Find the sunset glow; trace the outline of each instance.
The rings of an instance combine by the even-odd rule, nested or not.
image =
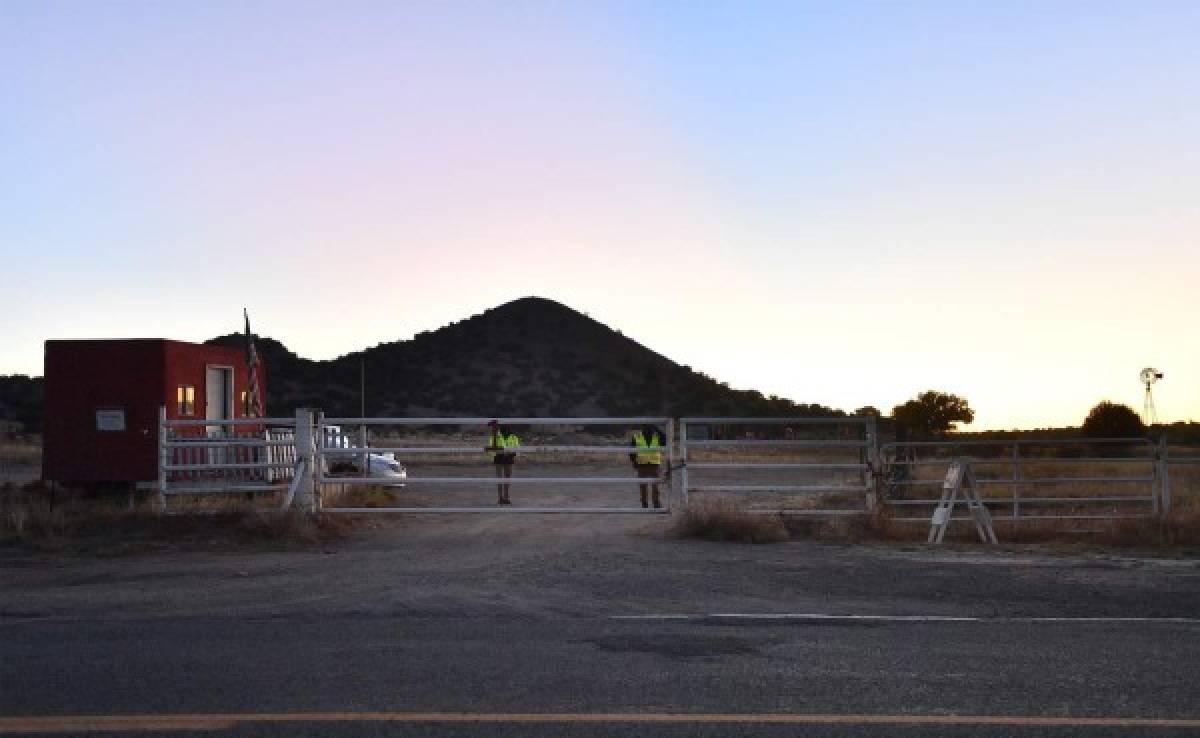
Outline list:
[[[1200,420],[1200,146],[1200,5],[1185,2],[1040,4],[731,3],[702,8],[686,3],[5,3],[0,6],[0,244],[4,259],[0,373],[41,374],[44,339],[151,336],[198,340],[239,330],[245,305],[257,330],[309,358],[326,358],[433,329],[525,295],[565,302],[678,362],[740,387],[843,408],[891,407],[930,387],[966,396],[978,414],[972,429],[1074,425],[1102,398],[1141,407],[1140,368],[1155,365],[1167,375],[1154,389],[1161,421]]]

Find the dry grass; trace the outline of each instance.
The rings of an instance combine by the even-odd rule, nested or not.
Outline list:
[[[675,536],[686,538],[696,538],[713,541],[724,541],[744,543],[773,543],[788,540],[788,532],[779,516],[750,513],[726,501],[714,501],[694,504],[681,514],[672,529]]]
[[[1139,496],[1147,494],[1150,482],[1069,481],[1074,478],[1096,479],[1105,477],[1148,478],[1154,475],[1153,460],[1100,462],[1078,461],[1067,459],[1049,460],[1023,460],[1020,467],[1022,480],[1049,479],[1053,478],[1069,480],[1050,484],[1020,484],[1021,497]],[[981,489],[982,496],[992,498],[1010,498],[1013,493],[1012,477],[1014,468],[1009,461],[1001,463],[973,463],[973,469],[979,481],[986,483],[995,482],[1000,484],[985,484]],[[913,480],[940,482],[945,476],[946,466],[922,466],[913,469]],[[936,484],[909,488],[904,495],[910,499],[936,497],[941,490]]]
[[[1001,519],[995,521],[994,526],[1001,545],[1039,545],[1051,548],[1126,549],[1185,554],[1200,553],[1200,512],[1177,512],[1165,517],[1104,521],[1027,521],[1016,523]],[[886,516],[861,515],[828,519],[790,518],[785,521],[791,537],[842,543],[925,543],[928,533],[928,525],[894,523]],[[957,521],[947,532],[945,540],[948,544],[981,545],[974,525],[968,521]]]
[[[0,441],[0,460],[16,463],[28,464],[33,463],[40,463],[42,452],[41,444],[36,441],[29,441],[5,439]]]
[[[784,524],[791,537],[841,543],[861,543],[873,541],[898,540],[906,540],[907,532],[902,527],[892,524],[890,517],[881,513],[863,513],[825,518],[819,517],[784,517]]]
[[[253,548],[285,549],[318,545],[340,538],[350,530],[351,522],[330,516],[317,519],[298,512],[282,512],[252,508],[244,501],[182,508],[182,514],[160,515],[153,504],[144,502],[131,506],[123,499],[88,498],[78,494],[60,492],[55,499],[41,483],[21,486],[6,485],[0,489],[0,545],[38,551],[107,556],[161,550],[223,550]]]
[[[689,462],[783,463],[794,462],[835,464],[854,463],[862,463],[861,452],[856,449],[775,447],[764,446],[765,447],[721,448],[689,448],[688,457]]]
[[[1172,498],[1174,507],[1181,510],[1200,509],[1200,464],[1172,464],[1169,468],[1169,475],[1172,492]],[[1191,456],[1200,457],[1200,451],[1194,451]]]
[[[1016,523],[1009,521],[997,521],[996,530],[1001,543],[1082,543],[1101,547],[1180,551],[1178,552],[1200,551],[1200,509],[1176,510],[1166,516],[1090,521],[1028,521]],[[965,531],[968,524],[962,524]]]
[[[379,486],[368,486],[328,484],[322,492],[321,504],[326,507],[384,508],[397,506],[399,502],[395,488]]]
[[[842,543],[861,543],[873,541],[904,540],[916,540],[912,526],[898,526],[891,523],[890,517],[883,513],[840,515],[830,517],[759,514],[728,501],[717,500],[695,504],[685,511],[672,529],[676,536],[709,540],[754,543],[771,543],[794,539],[803,539]]]
[[[1000,544],[1037,544],[1056,548],[1067,547],[1099,549],[1119,548],[1178,553],[1200,553],[1200,508],[1175,509],[1168,516],[1085,520],[1015,520],[994,515],[993,524]],[[856,539],[852,534],[847,541],[872,540],[899,542],[925,542],[929,531],[929,523],[896,523],[886,511],[881,510],[867,527],[869,534]],[[972,521],[963,520],[952,523],[945,536],[946,543],[979,544],[979,537]]]

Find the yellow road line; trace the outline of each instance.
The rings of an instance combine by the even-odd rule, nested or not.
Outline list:
[[[246,723],[349,723],[372,722],[410,723],[624,723],[703,724],[725,723],[807,725],[862,725],[1088,727],[1123,728],[1200,728],[1200,718],[1094,717],[1003,715],[818,714],[756,713],[743,714],[669,713],[463,713],[441,712],[298,712],[294,713],[237,713],[221,714],[18,716],[0,717],[0,734],[29,734],[75,732],[107,732],[228,730]]]

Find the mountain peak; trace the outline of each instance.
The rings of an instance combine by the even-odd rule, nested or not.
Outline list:
[[[585,314],[566,305],[551,299],[538,296],[526,296],[504,303],[488,310],[486,314],[534,316],[576,317],[582,319],[590,319]]]
[[[551,299],[539,296],[525,296],[510,301],[497,306],[492,310],[499,310],[511,307],[556,309],[576,311],[561,303]]]
[[[366,408],[369,415],[521,416],[742,415],[796,414],[796,404],[753,391],[738,391],[652,351],[577,310],[551,299],[528,295],[431,331],[420,332],[410,340],[385,343],[329,361],[311,361],[297,357],[276,341],[260,337],[259,345],[266,367],[269,407],[281,411],[300,406],[319,407],[336,416],[358,414],[360,370],[366,370]],[[834,413],[826,407],[805,406],[805,413]],[[214,342],[240,342],[241,336],[224,336]]]

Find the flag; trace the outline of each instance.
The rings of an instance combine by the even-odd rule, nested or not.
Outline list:
[[[249,324],[248,311],[244,308],[246,346],[248,373],[248,391],[246,413],[252,417],[261,417],[265,415],[259,376],[259,367],[260,363]]]

